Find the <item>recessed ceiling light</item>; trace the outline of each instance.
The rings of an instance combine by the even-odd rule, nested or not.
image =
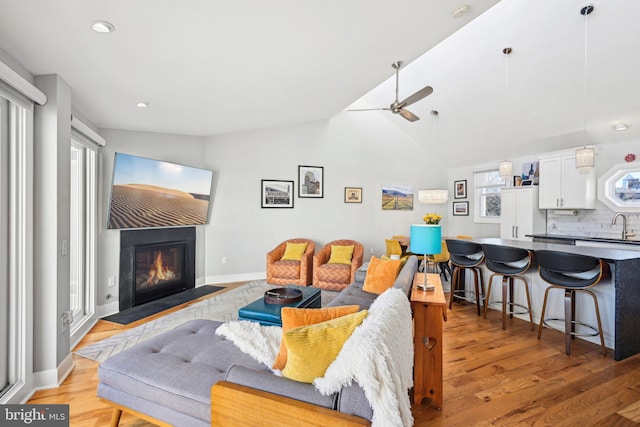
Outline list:
[[[135,105],[139,108],[147,108],[149,105],[149,103],[147,102],[139,102]]]
[[[104,21],[94,21],[92,24],[92,28],[94,32],[100,33],[107,34],[112,32],[115,31],[115,26],[112,24],[108,22]]]
[[[453,18],[458,18],[463,16],[468,13],[469,13],[470,9],[470,6],[468,5],[464,5],[454,10],[453,15],[452,13]]]
[[[624,131],[628,129],[630,127],[625,123],[615,123],[611,126],[613,130],[618,131]]]

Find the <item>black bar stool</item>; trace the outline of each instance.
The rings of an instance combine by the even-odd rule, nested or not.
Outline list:
[[[506,329],[506,317],[507,313],[512,319],[514,314],[529,314],[532,331],[534,327],[528,281],[521,274],[527,272],[534,263],[534,259],[533,252],[523,249],[499,245],[483,244],[482,247],[485,257],[485,266],[493,273],[489,278],[484,308],[484,317],[486,320],[493,278],[497,276],[502,276],[502,300],[496,302],[501,302],[502,308],[502,330]],[[524,283],[527,305],[519,304],[514,302],[514,279],[520,280]],[[515,311],[517,306],[523,311]]]
[[[538,334],[540,340],[544,324],[549,327],[547,320],[560,320],[565,322],[565,346],[567,355],[571,354],[571,341],[574,336],[595,336],[599,334],[603,353],[606,356],[606,352],[597,297],[589,288],[610,277],[610,270],[608,264],[600,258],[576,254],[545,250],[540,250],[535,252],[541,278],[552,286],[546,288]],[[594,302],[597,322],[597,328],[583,323],[575,319],[575,296],[577,292],[582,292],[591,296]],[[549,293],[551,289],[564,289],[564,319],[556,318],[544,318]],[[580,325],[593,331],[593,333],[576,332],[576,325]]]
[[[453,272],[451,286],[451,295],[449,308],[451,309],[452,305],[454,299],[463,300],[476,303],[477,307],[477,314],[481,316],[481,310],[480,306],[484,297],[484,285],[483,272],[479,265],[484,261],[484,256],[481,245],[470,241],[450,239],[445,239],[450,255],[451,262],[453,266]],[[464,270],[469,270],[473,272],[475,292],[466,290],[464,275]]]

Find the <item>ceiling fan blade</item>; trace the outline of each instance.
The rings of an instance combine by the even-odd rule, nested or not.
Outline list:
[[[416,92],[408,97],[403,101],[400,104],[401,108],[402,107],[408,106],[424,98],[429,95],[433,92],[433,88],[431,86],[427,86],[422,89]]]
[[[419,120],[419,117],[409,111],[404,109],[400,109],[398,112],[401,116],[411,122],[415,122],[415,121]]]
[[[387,107],[383,108],[376,108],[358,109],[349,109],[346,111],[379,111],[383,110],[386,111],[390,111],[391,109]]]

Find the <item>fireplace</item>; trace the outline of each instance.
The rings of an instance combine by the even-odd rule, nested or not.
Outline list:
[[[181,228],[133,230],[121,230],[119,306],[120,311],[195,287],[195,227]]]

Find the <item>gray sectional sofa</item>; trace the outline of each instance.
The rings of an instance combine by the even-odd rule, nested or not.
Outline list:
[[[211,425],[211,389],[216,382],[225,381],[310,403],[322,407],[371,420],[372,410],[361,388],[356,384],[343,388],[340,392],[327,396],[320,394],[313,385],[297,382],[273,374],[269,369],[238,349],[231,341],[215,334],[220,322],[200,319],[188,322],[176,328],[146,340],[106,360],[99,367],[98,397],[115,407],[112,425],[117,425],[121,412],[130,412],[154,422],[161,422],[176,426],[194,427]],[[355,281],[337,295],[329,306],[357,304],[363,309],[368,308],[377,296],[362,290],[368,264],[364,264],[357,273]],[[409,295],[414,274],[417,270],[418,259],[412,255],[398,274],[394,286],[403,290]]]

